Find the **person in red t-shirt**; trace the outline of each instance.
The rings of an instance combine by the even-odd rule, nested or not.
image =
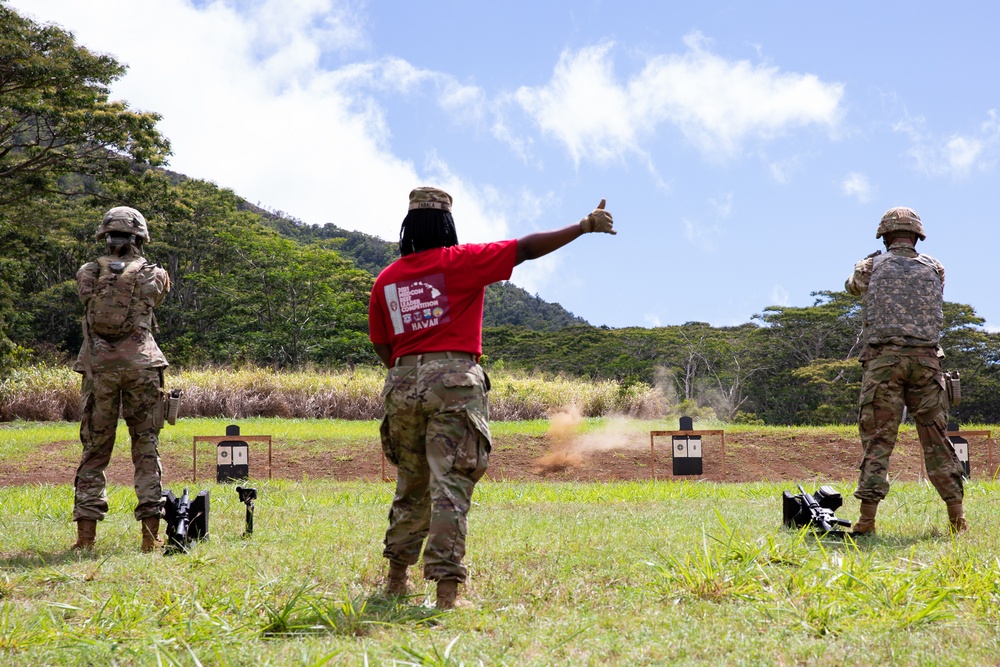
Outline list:
[[[383,451],[399,473],[382,555],[390,562],[386,592],[394,597],[407,594],[407,568],[418,561],[423,548],[424,578],[437,582],[436,607],[446,610],[455,606],[458,584],[466,582],[467,570],[463,563],[468,513],[475,484],[486,471],[491,447],[487,401],[490,381],[477,361],[482,353],[482,321],[485,286],[509,278],[516,264],[546,255],[588,232],[614,233],[612,215],[604,209],[605,201],[577,224],[516,239],[484,244],[459,244],[451,212],[452,196],[438,188],[418,187],[409,194],[409,211],[400,228],[400,258],[381,272],[374,285],[369,304],[370,339],[381,360],[389,369],[383,392],[386,413],[380,428]]]

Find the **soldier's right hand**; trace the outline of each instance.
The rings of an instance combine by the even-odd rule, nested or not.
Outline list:
[[[611,213],[604,209],[606,201],[602,199],[596,209],[580,221],[581,228],[584,233],[599,232],[603,233],[616,234],[617,232],[613,230],[613,219]]]

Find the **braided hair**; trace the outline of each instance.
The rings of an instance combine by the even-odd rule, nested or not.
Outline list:
[[[458,245],[457,234],[451,212],[437,209],[422,208],[410,210],[404,219],[400,228],[399,250],[401,256],[434,248],[449,247]]]

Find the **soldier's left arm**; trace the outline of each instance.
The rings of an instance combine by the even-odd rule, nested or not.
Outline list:
[[[150,300],[154,308],[159,306],[169,291],[171,285],[169,277],[165,269],[156,265],[152,265],[143,268],[144,279],[141,287],[141,291],[144,297]]]
[[[852,274],[845,283],[845,289],[851,294],[857,296],[862,296],[867,292],[871,275],[873,262],[872,258],[865,258],[857,263]]]

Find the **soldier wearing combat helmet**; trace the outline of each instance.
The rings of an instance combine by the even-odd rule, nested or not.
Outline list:
[[[163,370],[168,364],[154,338],[155,320],[153,309],[160,304],[171,286],[166,270],[145,260],[142,248],[150,239],[145,217],[134,208],[119,206],[107,211],[94,237],[105,242],[105,254],[95,261],[84,264],[77,273],[78,293],[84,306],[83,331],[85,340],[73,369],[82,374],[83,413],[80,432],[83,452],[76,474],[73,517],[78,534],[74,549],[92,549],[95,543],[97,522],[103,520],[108,510],[104,470],[109,463],[115,441],[119,413],[124,417],[130,433],[137,505],[133,514],[142,525],[142,551],[151,551],[159,543],[158,532],[162,512],[161,469],[157,437],[163,423]]]
[[[400,229],[400,258],[380,273],[372,290],[369,308],[370,339],[388,371],[383,394],[386,414],[380,430],[385,455],[398,469],[396,489],[390,512],[383,555],[389,562],[387,594],[404,595],[407,589],[407,568],[423,557],[423,578],[437,582],[437,608],[454,608],[459,584],[466,582],[465,550],[468,513],[474,486],[487,469],[491,447],[487,403],[489,381],[478,361],[482,351],[482,321],[485,286],[509,278],[516,264],[546,255],[589,232],[615,233],[611,214],[604,210],[604,201],[577,224],[512,240],[481,244],[459,244],[451,211],[452,197],[438,188],[420,187],[409,193],[409,209]]]
[[[878,503],[889,493],[887,471],[905,406],[913,418],[923,450],[928,477],[945,502],[952,531],[959,532],[969,529],[963,510],[963,470],[946,435],[948,405],[940,339],[943,322],[944,267],[936,259],[915,251],[916,242],[927,239],[920,217],[911,208],[897,207],[884,213],[875,236],[882,239],[887,251],[875,253],[858,262],[845,287],[852,294],[862,297],[862,349],[859,357],[864,369],[859,403],[859,429],[864,451],[856,496],[861,502],[861,516],[854,528],[854,534],[874,534]]]

